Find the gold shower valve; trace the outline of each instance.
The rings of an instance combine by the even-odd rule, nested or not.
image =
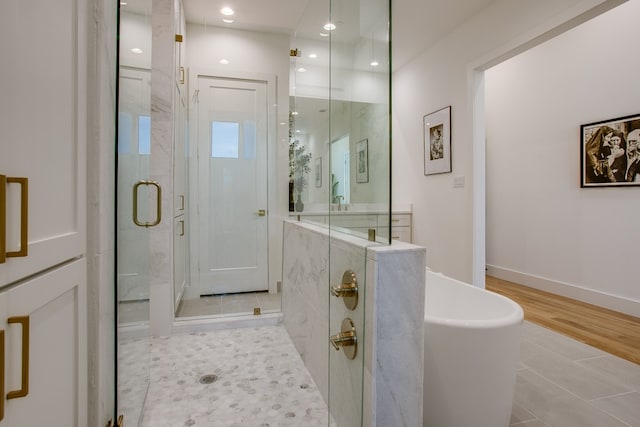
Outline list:
[[[345,305],[348,309],[353,310],[356,308],[358,301],[358,291],[356,275],[352,270],[348,270],[343,273],[342,285],[331,286],[330,291],[333,296],[342,297]]]
[[[330,336],[330,341],[333,347],[337,350],[343,349],[345,355],[349,360],[353,360],[356,356],[357,352],[357,337],[355,325],[350,318],[345,318],[342,323],[340,333]]]

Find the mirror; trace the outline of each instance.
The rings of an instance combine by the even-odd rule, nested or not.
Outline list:
[[[290,142],[305,149],[309,156],[306,180],[292,179],[292,194],[289,201],[291,215],[301,220],[329,225],[336,230],[367,238],[368,231],[374,222],[377,234],[387,236],[379,242],[389,242],[390,185],[389,68],[388,1],[371,1],[366,3],[333,1],[325,22],[321,25],[316,21],[308,27],[298,28],[292,40],[292,48],[298,54],[292,58],[290,91],[291,127]],[[295,162],[290,171],[290,176],[296,177]]]

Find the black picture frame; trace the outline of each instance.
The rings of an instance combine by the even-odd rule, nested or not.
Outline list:
[[[424,136],[423,140],[424,146],[424,175],[432,175],[452,172],[451,141],[451,106],[449,106],[428,114],[423,117],[423,126]]]
[[[368,152],[368,139],[363,139],[356,143],[356,183],[367,183],[369,180]]]
[[[581,175],[580,188],[619,187],[636,187],[640,185],[640,114],[631,115],[584,124],[580,126]]]

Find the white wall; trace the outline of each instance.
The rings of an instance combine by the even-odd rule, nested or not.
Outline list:
[[[393,74],[392,124],[393,134],[393,176],[392,191],[393,203],[413,203],[413,242],[427,248],[427,264],[434,270],[466,282],[472,282],[474,260],[473,195],[473,170],[474,92],[474,70],[482,68],[502,57],[509,55],[571,21],[570,25],[575,25],[574,18],[598,6],[611,7],[620,1],[584,0],[498,0],[453,31]],[[452,106],[452,174],[424,176],[422,119],[424,115],[449,105]],[[465,177],[465,188],[453,188],[454,177]],[[477,251],[478,265],[484,264],[484,251]],[[477,185],[482,189],[483,183],[481,178]]]
[[[635,315],[640,314],[640,296],[639,277],[635,260],[640,233],[638,214],[640,210],[640,187],[624,188],[580,188],[580,125],[640,113],[640,57],[637,53],[637,42],[640,38],[640,1],[626,3],[539,46],[488,70],[485,75],[487,150],[487,263],[499,274],[516,273],[535,286],[541,277],[548,281],[547,288],[574,287],[563,290],[570,296],[590,292],[589,301],[603,306],[612,305],[612,296],[636,302]],[[620,301],[613,308],[622,309],[630,305]]]

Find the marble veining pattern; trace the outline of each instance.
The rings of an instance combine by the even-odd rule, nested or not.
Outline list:
[[[144,410],[142,427],[218,426],[323,426],[328,424],[327,407],[318,390],[316,385],[306,369],[283,326],[268,326],[193,333],[152,339],[150,371],[151,382]],[[218,379],[210,384],[202,384],[199,380],[203,375],[216,375]]]

